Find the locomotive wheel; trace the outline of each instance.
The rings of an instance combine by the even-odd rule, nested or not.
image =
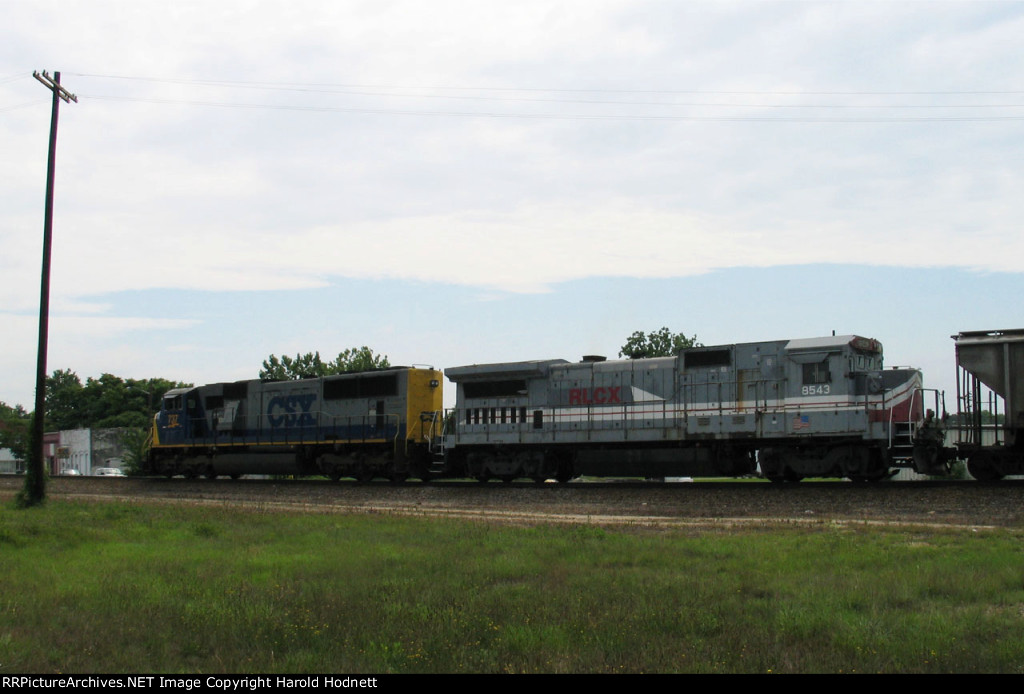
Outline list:
[[[790,482],[795,483],[800,482],[804,476],[796,472],[791,469],[787,468],[780,472],[775,472],[771,474],[766,474],[765,477],[774,483],[786,483]]]
[[[514,481],[515,477],[514,475],[502,475],[499,479],[503,482],[507,484],[511,483]]]
[[[412,469],[412,476],[420,479],[422,483],[427,483],[431,481],[431,477],[428,465],[421,462],[414,462]]]
[[[568,483],[573,477],[573,459],[571,455],[561,452],[548,452],[545,457],[547,462],[554,462],[555,470],[554,478],[558,482],[562,484]],[[550,460],[547,456],[551,456]]]
[[[983,454],[975,454],[969,458],[967,466],[969,474],[977,480],[983,482],[993,482],[1001,480],[1005,476],[996,469],[991,456]]]

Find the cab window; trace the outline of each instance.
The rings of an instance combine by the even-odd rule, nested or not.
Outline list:
[[[817,363],[803,364],[803,385],[813,385],[829,383],[831,379],[827,360]]]

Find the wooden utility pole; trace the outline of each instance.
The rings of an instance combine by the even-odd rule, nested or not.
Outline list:
[[[77,97],[69,92],[60,85],[60,72],[55,72],[52,79],[44,70],[41,74],[33,71],[33,76],[53,93],[46,191],[40,306],[35,405],[24,489],[18,498],[19,505],[26,507],[41,504],[45,499],[46,474],[43,445],[44,431],[49,292],[53,205],[57,130],[60,100],[77,103]]]

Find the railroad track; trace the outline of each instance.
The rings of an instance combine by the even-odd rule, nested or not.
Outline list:
[[[789,523],[895,523],[934,526],[1024,527],[1024,482],[1013,482],[988,485],[975,482],[910,482],[857,485],[846,482],[806,483],[787,485],[736,482],[679,484],[593,483],[548,484],[408,483],[403,485],[336,483],[325,480],[198,480],[147,478],[61,477],[49,480],[48,495],[52,498],[85,498],[138,502],[232,505],[269,510],[332,513],[371,513],[476,519],[518,523],[552,522],[664,527],[772,522]],[[0,476],[0,499],[12,499],[23,483],[23,476]]]

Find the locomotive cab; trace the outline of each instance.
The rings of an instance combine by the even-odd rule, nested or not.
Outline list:
[[[195,398],[189,396],[196,388],[178,388],[167,392],[163,397],[160,410],[154,417],[154,442],[157,446],[162,443],[172,443],[187,440],[191,435],[190,417],[188,413],[189,402],[194,404]]]

